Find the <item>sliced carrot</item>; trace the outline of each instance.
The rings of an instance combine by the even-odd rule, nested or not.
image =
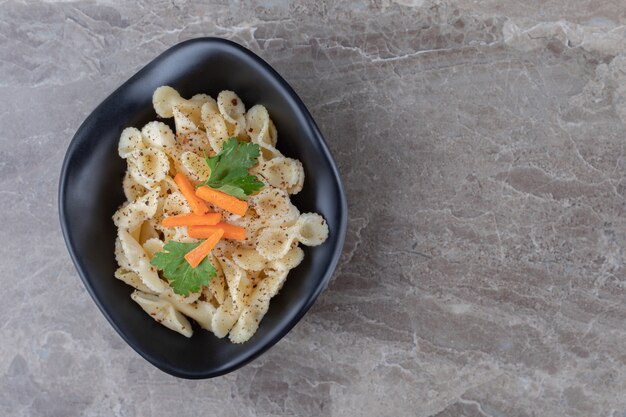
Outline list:
[[[195,196],[195,190],[193,185],[185,175],[181,173],[177,173],[174,179],[180,190],[188,202],[192,210],[196,214],[201,215],[207,213],[209,210],[205,202]]]
[[[196,191],[196,196],[225,210],[241,216],[245,215],[248,206],[247,202],[238,199],[220,191],[211,188],[207,186],[201,186]]]
[[[203,215],[199,215],[194,213],[179,215],[167,217],[162,220],[162,225],[168,228],[180,226],[189,226],[210,225],[214,225],[218,224],[221,218],[221,213],[208,213]]]
[[[215,231],[215,232],[199,245],[194,249],[187,253],[184,257],[192,268],[196,268],[202,261],[211,251],[219,241],[223,235],[224,231],[220,229]]]
[[[211,225],[193,226],[188,227],[188,233],[189,237],[196,238],[206,238],[213,234],[216,230],[220,229],[224,231],[223,237],[227,239],[237,240],[241,241],[245,240],[246,236],[246,229],[242,227],[237,226],[226,223],[219,223],[215,225]]]

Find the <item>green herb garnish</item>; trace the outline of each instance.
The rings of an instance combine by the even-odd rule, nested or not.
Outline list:
[[[201,243],[185,243],[173,241],[169,241],[164,247],[165,252],[157,252],[150,263],[163,272],[163,276],[168,280],[171,287],[176,294],[183,296],[200,291],[201,287],[210,283],[211,279],[217,275],[216,270],[206,257],[197,267],[193,268],[191,266],[184,257],[189,252],[197,247]]]
[[[248,169],[255,165],[260,154],[260,149],[257,144],[245,142],[239,142],[236,138],[232,137],[224,143],[221,151],[216,156],[208,157],[205,153],[205,159],[207,164],[210,169],[210,177],[203,183],[199,186],[205,185],[235,197],[241,200],[247,200],[249,195],[254,193],[262,188],[265,185],[254,176],[249,174]]]

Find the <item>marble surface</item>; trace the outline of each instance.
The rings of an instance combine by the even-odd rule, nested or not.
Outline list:
[[[265,416],[626,416],[626,127],[626,4],[621,0],[483,0],[260,1],[212,2],[0,1],[0,192],[2,284],[0,299],[0,416],[161,416],[177,415]],[[128,347],[107,323],[83,287],[69,259],[59,230],[56,198],[58,175],[66,146],[84,117],[112,90],[160,52],[182,40],[205,35],[223,36],[245,45],[267,60],[290,82],[313,113],[337,160],[349,196],[350,220],[344,255],[331,285],[299,325],[265,355],[239,371],[217,379],[201,381],[178,380],[155,369]]]

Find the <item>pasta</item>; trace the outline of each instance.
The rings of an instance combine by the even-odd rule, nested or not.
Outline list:
[[[127,159],[128,167],[128,171],[134,180],[139,184],[148,189],[156,187],[158,183],[166,178],[170,167],[168,156],[161,149],[151,147],[141,149],[137,149],[130,153]]]
[[[127,203],[123,206],[114,214],[113,219],[116,226],[124,229],[133,230],[142,225],[143,222],[153,217],[155,214],[158,207],[159,189],[155,188],[146,194],[138,197],[132,201]]]
[[[181,334],[189,338],[193,333],[191,325],[185,316],[178,311],[172,304],[163,297],[157,295],[145,293],[137,290],[131,294],[131,298],[147,313],[164,326]]]
[[[123,130],[120,139],[118,146],[118,152],[121,158],[125,159],[129,157],[135,150],[145,148],[143,141],[142,134],[137,128],[130,127]]]
[[[169,126],[161,122],[153,121],[144,126],[141,131],[142,138],[145,144],[149,147],[159,148],[171,156],[175,155],[176,149],[176,143],[174,134]]]
[[[240,134],[245,127],[246,120],[245,117],[245,106],[239,97],[232,91],[225,90],[225,91],[220,92],[217,98],[217,106],[220,113],[229,128],[229,136],[236,136]]]
[[[115,271],[114,276],[120,280],[133,287],[145,293],[153,293],[152,290],[145,285],[138,274],[132,271],[120,267]]]
[[[189,151],[185,151],[181,156],[181,170],[189,177],[193,180],[202,182],[206,180],[210,174],[210,171],[205,162],[204,159],[197,154]]]
[[[114,277],[134,288],[131,298],[157,322],[187,338],[193,335],[193,321],[219,338],[228,337],[232,343],[243,343],[254,335],[274,296],[279,292],[291,271],[302,262],[305,253],[299,245],[318,246],[328,238],[329,230],[326,221],[317,213],[301,213],[289,198],[302,190],[305,174],[301,161],[284,156],[277,148],[278,132],[265,106],[257,104],[247,109],[234,91],[222,91],[214,98],[206,94],[197,94],[186,100],[172,87],[164,86],[154,90],[153,105],[158,116],[173,122],[153,121],[140,128],[128,127],[121,132],[117,153],[127,162],[127,170],[122,182],[126,202],[112,216],[118,231],[114,252],[118,266]],[[182,269],[198,275],[202,265],[214,274],[200,277],[202,283],[183,292],[167,272],[169,267],[159,263],[164,255],[180,263],[173,270],[178,274]],[[189,232],[192,223],[183,223],[188,218],[206,219],[207,206],[214,220],[200,227],[223,229],[211,243],[190,236],[211,236]],[[176,258],[169,248],[171,243],[188,245],[195,252],[206,246],[197,261]],[[253,161],[246,165],[221,168],[215,164],[236,152],[249,154],[240,161]],[[214,187],[211,197],[195,190],[200,185]],[[239,230],[239,234],[226,234],[218,242],[223,230]],[[236,175],[247,178],[228,183],[228,179]],[[220,199],[198,204],[200,197]],[[187,182],[179,182],[182,174]],[[170,216],[178,217],[164,222]]]
[[[143,283],[154,292],[159,293],[165,290],[166,285],[159,277],[157,270],[150,264],[148,255],[144,249],[134,237],[127,231],[123,229],[119,229],[118,233],[118,237],[121,243],[121,250],[127,262],[124,266],[128,266],[130,270],[137,273]]]

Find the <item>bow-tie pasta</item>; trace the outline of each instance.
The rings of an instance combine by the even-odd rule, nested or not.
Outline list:
[[[241,98],[234,91],[222,91],[215,97],[199,93],[186,100],[172,87],[162,86],[153,93],[153,106],[160,120],[150,122],[139,128],[129,127],[121,132],[117,153],[127,162],[127,170],[122,182],[126,202],[114,213],[113,220],[118,230],[114,251],[119,267],[113,276],[134,289],[130,297],[155,321],[187,337],[193,334],[192,320],[221,339],[227,336],[234,343],[242,343],[253,337],[270,305],[271,300],[287,281],[289,272],[301,263],[306,253],[299,245],[318,246],[328,238],[329,230],[326,221],[317,213],[301,213],[289,198],[303,189],[305,172],[301,162],[283,155],[277,148],[278,131],[266,108],[258,103],[247,110]],[[195,265],[186,257],[213,239],[211,247]],[[172,244],[193,248],[176,258]],[[202,283],[181,292],[181,285],[193,278]],[[204,198],[200,188],[205,188],[218,199]],[[169,255],[165,263],[155,263],[155,259]],[[170,277],[168,273],[177,273],[181,283]],[[257,188],[241,192],[252,184]],[[232,164],[237,157],[242,165]]]
[[[162,297],[155,295],[146,293],[136,290],[131,294],[131,298],[147,313],[151,316],[159,323],[170,329],[175,331],[187,337],[191,337],[193,333],[191,325],[185,316],[178,311],[173,305]]]
[[[165,179],[170,168],[169,159],[165,152],[157,148],[148,148],[138,149],[132,152],[127,158],[128,170],[135,181],[146,188],[151,189],[157,186],[159,182]]]
[[[245,115],[245,107],[241,99],[232,91],[225,90],[219,93],[217,99],[217,106],[220,113],[227,125],[229,133],[229,136],[236,136],[245,131],[246,122]]]

